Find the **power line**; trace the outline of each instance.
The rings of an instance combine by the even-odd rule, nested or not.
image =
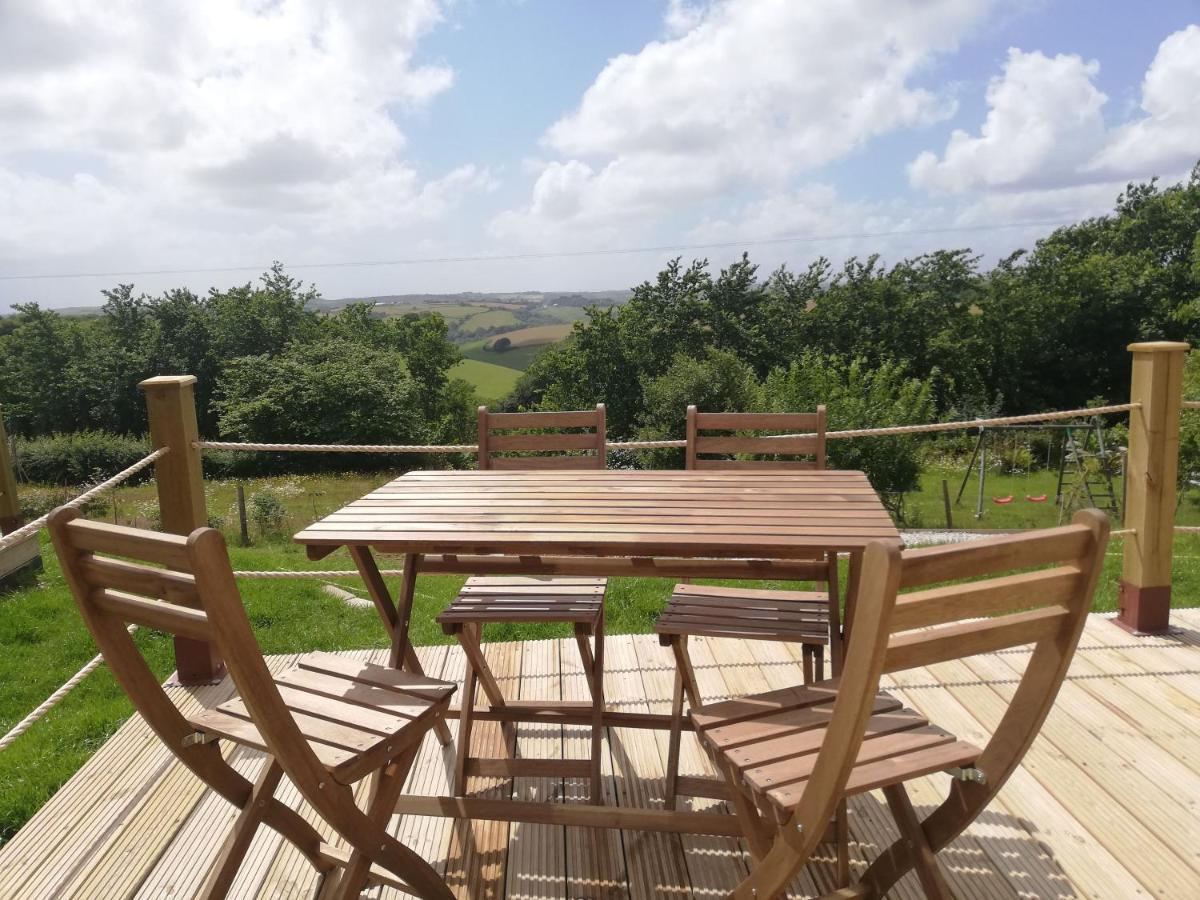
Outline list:
[[[1017,228],[1068,225],[1075,220],[1033,220],[1020,222],[852,233],[815,236],[793,236],[763,239],[685,244],[670,244],[640,247],[537,252],[496,255],[474,255],[315,263],[287,264],[287,270],[356,268],[461,263],[538,260],[734,248],[783,244],[806,244],[855,239],[863,239],[958,232],[982,232]],[[0,281],[134,277],[217,273],[222,272],[265,271],[269,265],[255,264],[196,268],[125,271],[81,272],[63,274],[41,273],[18,275],[0,274]]]

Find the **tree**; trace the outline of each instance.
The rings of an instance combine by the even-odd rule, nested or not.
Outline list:
[[[421,408],[419,387],[409,374],[403,357],[394,351],[375,349],[341,340],[330,340],[318,343],[295,344],[280,353],[249,356],[230,361],[219,385],[215,404],[222,436],[241,441],[365,444],[426,443],[434,436]],[[346,467],[346,458],[332,455],[324,461],[330,467]],[[398,457],[392,464],[412,465],[412,456],[401,463]]]
[[[902,364],[887,360],[873,366],[862,358],[849,360],[810,350],[786,369],[777,369],[768,376],[762,388],[764,411],[789,412],[811,410],[825,403],[829,431],[926,423],[934,419],[933,391],[936,377],[910,377]],[[919,438],[915,434],[892,437],[870,437],[829,441],[827,454],[830,467],[865,471],[877,490],[891,492],[916,490],[920,473]]]

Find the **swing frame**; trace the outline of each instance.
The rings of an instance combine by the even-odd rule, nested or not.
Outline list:
[[[1086,422],[996,425],[978,427],[977,439],[954,501],[955,506],[959,506],[978,459],[978,472],[975,519],[983,519],[987,471],[987,455],[991,432],[1005,431],[1018,432],[1057,431],[1067,432],[1068,438],[1071,431],[1086,432],[1085,443],[1093,433],[1100,435],[1099,440],[1103,446],[1102,433],[1104,425],[1097,417]],[[1062,483],[1065,466],[1067,440],[1063,439],[1059,447],[1058,478],[1055,495],[1055,507],[1062,504]]]

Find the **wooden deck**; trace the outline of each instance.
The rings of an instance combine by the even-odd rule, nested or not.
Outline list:
[[[1092,616],[1057,706],[1022,767],[972,829],[941,856],[956,893],[964,897],[1200,897],[1200,609],[1174,611],[1175,634],[1159,638],[1131,637],[1100,616]],[[9,843],[0,849],[0,898],[97,897],[190,898],[235,814],[231,806],[203,789],[136,717],[127,722]],[[739,880],[747,862],[731,839],[422,818],[395,818],[397,836],[440,866],[460,896],[498,898],[718,897]],[[969,740],[994,725],[1023,658],[1019,650],[903,673],[893,684],[904,701]],[[710,699],[800,682],[800,652],[784,645],[696,639],[693,652],[703,690]],[[488,644],[488,654],[510,697],[584,699],[587,690],[573,641]],[[653,636],[609,637],[607,689],[611,707],[633,711],[669,709],[672,661]],[[605,744],[605,789],[610,801],[647,806],[660,803],[667,737],[643,730],[612,729]],[[259,834],[231,895],[238,898],[312,898],[318,885],[310,867],[272,832]],[[893,839],[891,822],[881,798],[867,794],[852,804],[851,829],[857,869]],[[526,757],[587,757],[587,729],[538,725],[520,729],[520,752]],[[587,796],[584,779],[517,778],[478,787],[491,795],[566,802]],[[413,793],[445,793],[453,755],[428,738],[409,785]],[[425,647],[419,651],[430,674],[458,680],[464,667],[458,647]],[[226,684],[198,689],[171,689],[180,705],[214,705],[228,694]],[[831,868],[827,859],[811,867],[799,881],[797,895],[828,890]],[[921,808],[938,802],[945,776],[915,783],[912,799]],[[237,766],[253,779],[262,755],[234,749]],[[684,745],[684,769],[705,771],[700,752],[689,736]],[[893,896],[921,896],[910,875]],[[478,743],[496,739],[494,723],[478,725]]]

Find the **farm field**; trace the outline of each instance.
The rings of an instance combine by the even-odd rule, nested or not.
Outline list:
[[[519,324],[517,317],[511,310],[503,309],[488,309],[484,311],[477,312],[457,323],[459,332],[465,335],[476,334],[494,329],[515,326]]]
[[[545,348],[546,344],[521,347],[516,347],[503,351],[497,351],[486,349],[486,345],[491,339],[483,339],[470,342],[460,345],[459,349],[465,358],[502,366],[520,371],[526,370],[532,362]]]
[[[508,339],[512,347],[517,348],[537,346],[553,343],[563,340],[572,332],[571,324],[562,324],[533,326],[495,335],[489,338],[484,346],[490,349],[496,342],[502,339]]]
[[[482,401],[500,401],[509,394],[522,375],[522,371],[474,358],[466,358],[458,363],[449,370],[450,377],[463,379],[469,382],[475,389],[477,397]]]

